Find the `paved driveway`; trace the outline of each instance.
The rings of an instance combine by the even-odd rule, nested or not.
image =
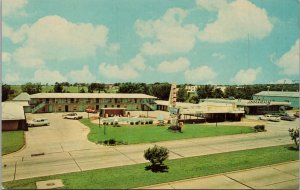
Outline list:
[[[149,143],[133,145],[125,145],[112,147],[108,147],[92,143],[87,140],[87,136],[89,129],[78,121],[74,120],[65,120],[61,118],[61,114],[55,113],[49,114],[40,114],[28,115],[28,117],[47,117],[50,121],[50,126],[31,128],[26,133],[27,144],[25,148],[18,152],[2,157],[2,181],[8,181],[43,176],[80,171],[134,164],[147,162],[143,157],[143,153],[145,149],[156,144],[167,147],[170,151],[170,159],[211,154],[239,150],[279,145],[292,143],[288,134],[287,128],[298,126],[299,120],[292,122],[284,122],[274,123],[266,122],[268,132],[226,136],[179,140],[154,143]],[[230,123],[241,125],[240,123]],[[38,156],[35,154],[44,154]]]

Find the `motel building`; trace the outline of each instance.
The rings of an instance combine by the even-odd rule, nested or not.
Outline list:
[[[32,113],[41,113],[64,112],[84,112],[88,108],[96,110],[105,110],[107,109],[133,111],[146,111],[155,110],[156,108],[154,101],[156,97],[144,94],[129,94],[119,93],[115,94],[111,93],[40,93],[36,94],[30,95],[30,101],[29,103],[31,107]]]

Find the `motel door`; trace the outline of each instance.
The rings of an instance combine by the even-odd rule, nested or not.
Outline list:
[[[68,112],[68,105],[65,105],[65,112]]]

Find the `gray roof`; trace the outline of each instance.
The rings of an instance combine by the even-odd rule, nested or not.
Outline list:
[[[16,101],[30,101],[30,95],[27,93],[20,93],[20,94],[12,100]]]
[[[254,95],[259,96],[273,96],[288,97],[294,97],[298,98],[300,97],[299,92],[295,92],[283,91],[264,91],[260,92]]]
[[[231,100],[227,99],[209,98],[210,99],[205,99],[202,101],[207,102],[224,103],[228,103],[235,104],[241,106],[265,106],[270,105],[289,106],[292,104],[289,102],[283,102],[263,100],[255,100],[237,99]]]
[[[16,103],[10,102],[2,102],[2,120],[24,120],[25,118],[25,116],[23,106],[20,105]]]
[[[37,94],[33,94],[29,96],[32,98],[139,98],[152,99],[156,99],[156,97],[144,94],[140,94],[118,93],[39,93]]]

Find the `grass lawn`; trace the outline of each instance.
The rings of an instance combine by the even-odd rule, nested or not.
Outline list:
[[[8,154],[16,151],[22,148],[25,142],[24,139],[24,132],[22,131],[9,131],[5,132],[2,132],[2,155]]]
[[[185,124],[183,128],[183,133],[174,133],[167,130],[168,126],[161,126],[159,127],[155,125],[123,125],[120,127],[113,127],[110,125],[106,126],[106,135],[104,135],[104,124],[99,128],[98,124],[91,123],[89,119],[86,118],[79,121],[91,129],[88,138],[90,141],[95,142],[107,140],[112,138],[118,141],[123,141],[128,142],[128,144],[144,143],[149,142],[155,142],[162,141],[183,139],[205,137],[228,135],[254,132],[253,127],[237,126],[225,126],[205,125],[189,124]]]
[[[298,151],[287,149],[292,145],[284,145],[279,146],[239,151],[224,153],[202,156],[179,159],[169,160],[165,162],[169,168],[168,172],[160,173],[155,173],[145,170],[146,163],[126,166],[93,170],[80,172],[43,177],[34,178],[3,183],[4,187],[10,189],[28,188],[32,189],[36,188],[35,183],[37,181],[53,179],[62,179],[65,186],[65,188],[72,189],[109,189],[107,188],[116,189],[131,188],[144,186],[191,178],[238,170],[279,163],[288,161],[299,160],[299,153]]]

